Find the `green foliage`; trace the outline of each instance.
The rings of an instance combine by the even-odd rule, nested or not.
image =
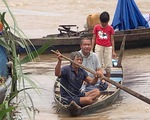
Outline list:
[[[6,12],[2,12],[4,13],[0,13],[0,20],[4,26],[5,30],[8,31],[6,30],[10,29],[8,24],[5,19],[5,16]]]
[[[43,53],[43,52],[47,50],[45,49],[48,49],[52,43],[53,39],[50,39],[49,41],[40,48],[39,49],[28,54],[25,58],[21,60],[21,64],[23,64],[31,61],[30,57],[29,56],[33,55],[33,59],[37,57],[38,57],[38,55]],[[37,55],[37,53],[38,53],[38,54]]]
[[[6,115],[8,113],[15,109],[16,108],[12,106],[8,107],[8,102],[4,102],[3,104],[0,104],[0,120],[2,120]]]

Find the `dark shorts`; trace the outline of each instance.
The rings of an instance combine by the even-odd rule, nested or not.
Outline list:
[[[76,96],[71,96],[73,97],[69,96],[65,97],[65,99],[62,99],[61,103],[62,101],[62,103],[67,105],[70,104],[71,101],[75,101],[77,105],[78,103],[79,106],[83,106],[80,104],[80,97],[84,97],[85,95],[85,93],[80,93],[80,94]]]

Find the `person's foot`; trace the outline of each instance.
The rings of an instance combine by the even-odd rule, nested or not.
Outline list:
[[[69,111],[71,116],[73,117],[78,116],[81,114],[81,107],[78,105],[73,101],[71,101],[68,108]]]

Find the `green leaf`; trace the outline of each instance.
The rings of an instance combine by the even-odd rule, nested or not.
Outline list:
[[[44,53],[42,52],[46,52],[44,51],[49,48],[52,44],[52,40],[54,39],[50,39],[50,40],[37,50],[30,53],[29,54],[33,56],[33,59],[35,59],[38,55]],[[31,61],[32,60],[29,56],[28,54],[24,59],[21,60],[21,64],[23,64]]]
[[[6,26],[3,28],[7,28],[5,29],[6,31],[11,28],[9,26],[5,19],[5,16],[6,12],[3,12],[1,16],[1,22],[4,23],[2,24]]]
[[[11,107],[13,106],[6,108],[5,109],[5,105],[8,103],[6,101],[4,104],[3,102],[0,106],[0,120],[2,120],[5,115],[9,112],[11,112],[14,108],[15,110],[15,107]]]
[[[15,41],[23,48],[27,47],[21,42],[19,41]]]
[[[6,48],[6,49],[10,51],[11,49],[7,43],[5,42],[4,38],[0,38],[0,45]]]

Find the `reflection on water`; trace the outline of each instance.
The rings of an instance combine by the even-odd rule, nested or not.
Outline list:
[[[26,73],[30,73],[29,76],[30,76],[40,83],[39,85],[48,90],[46,91],[42,91],[42,105],[40,104],[41,100],[36,100],[35,104],[40,111],[41,112],[37,115],[36,120],[42,120],[40,119],[44,117],[45,118],[45,120],[132,120],[149,120],[150,118],[149,114],[150,112],[150,105],[149,105],[127,93],[121,90],[120,95],[118,101],[114,104],[106,108],[101,110],[97,110],[97,111],[91,114],[85,115],[75,118],[71,118],[66,114],[56,114],[55,109],[54,111],[53,106],[56,105],[52,103],[54,102],[53,97],[52,91],[53,89],[53,85],[56,77],[54,75],[54,68],[56,64],[56,56],[52,54],[53,55],[41,55],[41,60],[37,62],[32,62],[25,65],[24,66],[24,70]],[[150,68],[149,63],[150,65],[149,57],[150,59],[150,53],[149,55],[150,48],[144,48],[142,49],[135,49],[125,50],[123,60],[124,77],[124,81],[123,85],[149,98],[150,98]],[[36,97],[37,96],[33,95],[33,99],[37,99]],[[45,117],[52,116],[51,119]],[[69,53],[64,55],[69,56]],[[68,63],[69,62],[64,62],[64,64]]]

